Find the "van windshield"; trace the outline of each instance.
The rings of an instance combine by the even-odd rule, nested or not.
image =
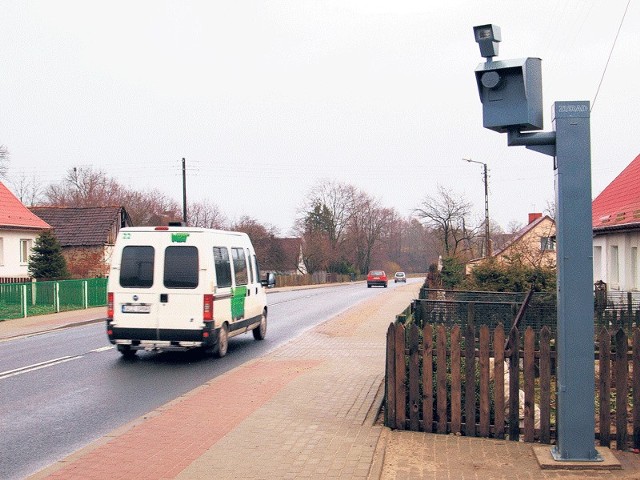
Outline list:
[[[124,288],[150,288],[153,284],[154,256],[154,248],[151,246],[125,246],[122,252],[120,271],[120,285]]]
[[[198,248],[192,246],[171,246],[166,248],[165,252],[164,271],[164,285],[166,288],[189,289],[194,289],[198,286],[199,276]]]

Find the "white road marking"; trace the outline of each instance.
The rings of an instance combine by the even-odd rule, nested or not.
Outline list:
[[[0,380],[18,375],[35,371],[45,368],[57,365],[82,358],[85,356],[83,355],[77,355],[75,356],[66,356],[58,358],[11,370],[0,372]],[[114,348],[112,345],[91,350],[89,353],[98,353],[110,350]]]

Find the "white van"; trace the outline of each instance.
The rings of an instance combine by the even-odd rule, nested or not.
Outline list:
[[[120,230],[114,249],[108,285],[107,337],[126,358],[134,356],[137,350],[185,350],[199,347],[215,352],[220,358],[227,353],[228,338],[252,330],[255,340],[265,339],[267,324],[267,311],[265,285],[261,284],[256,255],[250,240],[245,233],[186,227],[160,226],[127,228]]]

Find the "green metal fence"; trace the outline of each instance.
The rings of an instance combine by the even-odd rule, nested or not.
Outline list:
[[[93,279],[50,281],[23,283],[0,284],[0,321],[2,320],[74,310],[102,306],[106,305],[107,289],[107,278],[94,278]]]

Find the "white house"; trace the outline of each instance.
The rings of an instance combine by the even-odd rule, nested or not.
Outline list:
[[[634,301],[640,299],[640,154],[597,196],[592,205],[593,243],[594,282],[605,281],[610,297],[626,297],[626,292],[632,292]]]
[[[4,184],[0,182],[0,283],[7,283],[29,279],[28,266],[28,260],[36,238],[43,231],[51,228],[48,224],[30,211],[10,192]]]

